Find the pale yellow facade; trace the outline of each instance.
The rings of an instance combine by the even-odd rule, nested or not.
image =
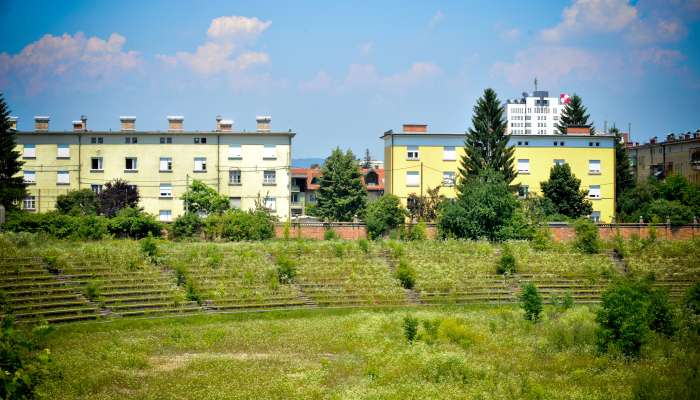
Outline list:
[[[615,192],[615,161],[614,136],[515,135],[511,135],[510,143],[514,148],[514,166],[519,172],[514,182],[528,188],[519,195],[541,194],[540,183],[549,179],[550,168],[557,162],[568,163],[576,177],[581,180],[581,189],[589,192],[589,199],[593,206],[594,213],[591,217],[601,222],[611,222],[614,216]],[[385,184],[385,192],[398,196],[404,204],[411,193],[426,195],[428,189],[440,186],[440,193],[449,198],[456,197],[454,182],[459,176],[459,161],[464,154],[464,133],[395,133],[390,131],[384,134]]]
[[[140,207],[164,221],[173,220],[185,211],[181,197],[192,180],[200,180],[230,199],[232,206],[244,209],[252,209],[259,198],[282,220],[288,217],[290,209],[290,185],[291,143],[294,132],[122,132],[99,132],[95,131],[73,132],[33,132],[18,132],[18,150],[24,163],[22,174],[28,182],[29,198],[23,202],[23,208],[40,213],[54,209],[57,196],[72,190],[87,188],[97,191],[107,182],[119,178],[139,187]]]

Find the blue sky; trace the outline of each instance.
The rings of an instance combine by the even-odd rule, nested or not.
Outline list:
[[[472,107],[485,87],[494,87],[503,101],[533,89],[533,78],[552,93],[580,93],[599,130],[605,121],[625,127],[632,122],[633,140],[643,141],[655,135],[700,129],[697,101],[700,90],[700,1],[672,1],[579,0],[563,2],[545,1],[391,2],[221,1],[194,2],[178,1],[62,2],[0,1],[0,88],[23,129],[31,129],[33,115],[51,115],[52,129],[70,129],[70,122],[85,113],[90,129],[118,129],[120,115],[136,115],[138,129],[166,129],[166,115],[185,115],[185,129],[211,130],[217,113],[234,120],[236,129],[254,129],[256,115],[272,115],[273,129],[297,131],[293,149],[293,157],[326,157],[333,147],[349,148],[361,155],[367,147],[380,159],[382,146],[378,137],[387,129],[399,129],[402,123],[428,123],[430,131],[464,131],[469,127]]]

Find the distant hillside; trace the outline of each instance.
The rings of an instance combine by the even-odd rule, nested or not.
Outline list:
[[[308,168],[312,165],[315,164],[319,164],[319,165],[323,164],[323,163],[325,159],[323,158],[300,158],[296,159],[292,159],[292,167]]]

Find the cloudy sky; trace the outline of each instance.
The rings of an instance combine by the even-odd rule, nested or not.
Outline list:
[[[700,0],[628,1],[623,0],[406,2],[249,1],[118,1],[15,1],[2,0],[0,6],[0,88],[23,129],[31,129],[33,115],[50,115],[53,129],[70,129],[70,122],[85,113],[91,129],[119,129],[118,115],[136,115],[138,129],[166,129],[166,115],[185,115],[185,129],[212,130],[217,113],[234,120],[237,129],[255,129],[255,115],[271,115],[274,129],[295,131],[294,157],[326,156],[335,145],[361,153],[367,148],[381,158],[380,134],[388,129],[399,129],[403,122],[430,124],[430,131],[463,131],[469,127],[472,107],[485,87],[494,87],[503,101],[533,89],[533,79],[552,94],[580,93],[598,128],[606,121],[625,127],[631,122],[634,140],[700,128],[698,101],[700,90]]]

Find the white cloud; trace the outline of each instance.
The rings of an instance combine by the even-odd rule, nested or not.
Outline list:
[[[510,28],[512,29],[508,29],[500,30],[500,35],[501,39],[509,41],[513,41],[518,39],[520,37],[521,33],[519,29],[515,28]]]
[[[636,52],[639,61],[644,62],[651,62],[651,63],[667,67],[672,67],[676,66],[681,62],[686,60],[687,58],[684,54],[677,50],[657,48],[651,48],[645,49]]]
[[[637,9],[628,3],[627,0],[577,0],[569,7],[565,8],[562,14],[562,20],[559,24],[552,28],[546,29],[541,32],[542,39],[549,42],[558,42],[571,35],[584,34],[591,32],[618,32],[622,30],[637,21],[638,16]]]
[[[107,40],[96,37],[86,38],[83,33],[79,32],[74,35],[65,33],[61,36],[45,35],[37,41],[25,46],[19,53],[12,55],[5,53],[0,54],[0,85],[5,86],[11,82],[23,85],[31,93],[38,93],[57,80],[73,80],[78,81],[82,84],[89,83],[90,78],[98,79],[102,82],[108,81],[112,76],[121,72],[136,69],[142,65],[142,61],[138,52],[122,50],[126,40],[123,36],[113,32]]]
[[[430,19],[428,25],[430,29],[434,28],[438,25],[444,20],[446,15],[440,10],[438,10]]]
[[[264,31],[270,27],[272,21],[262,21],[255,17],[251,18],[240,16],[224,16],[213,19],[207,32],[207,34],[211,39],[235,43],[240,42],[248,42],[256,40]]]
[[[574,74],[583,78],[591,78],[595,76],[601,67],[601,59],[593,53],[585,50],[570,47],[546,46],[518,52],[515,56],[515,61],[508,63],[500,62],[495,64],[492,69],[492,73],[503,77],[514,87],[527,87],[534,77],[546,77],[548,84],[554,84],[562,78]]]

